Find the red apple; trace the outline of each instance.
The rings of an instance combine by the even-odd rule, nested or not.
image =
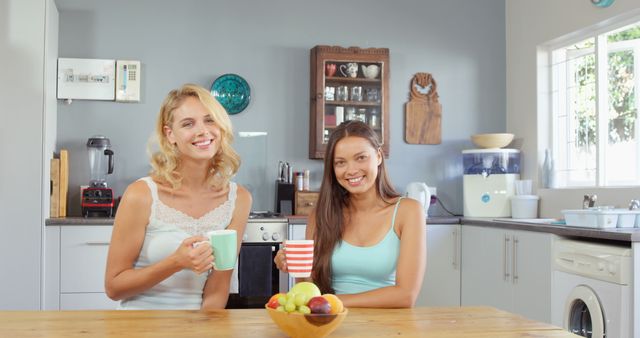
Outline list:
[[[310,309],[312,314],[329,314],[331,311],[331,306],[328,301],[324,297],[320,296],[317,296],[310,299],[307,305]]]
[[[275,309],[280,305],[279,303],[279,299],[281,296],[285,296],[285,294],[283,293],[280,293],[273,295],[270,299],[267,304],[267,307],[274,309]]]

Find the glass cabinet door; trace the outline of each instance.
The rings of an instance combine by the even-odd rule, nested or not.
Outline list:
[[[325,60],[324,65],[325,72],[324,81],[324,118],[323,143],[327,142],[330,131],[344,121],[353,120],[359,120],[366,123],[376,131],[380,140],[384,142],[380,127],[381,117],[381,105],[382,101],[380,95],[382,90],[380,76],[384,65],[380,62],[368,63],[348,62],[341,60]]]
[[[388,62],[388,49],[369,49],[330,47],[323,52],[321,48],[327,46],[316,46],[312,51],[312,80],[311,89],[312,93],[310,131],[310,158],[323,158],[329,136],[334,129],[342,122],[352,120],[359,120],[369,125],[377,134],[383,146],[384,154],[388,156],[387,100]],[[361,51],[387,51],[382,57],[377,53],[368,54]]]

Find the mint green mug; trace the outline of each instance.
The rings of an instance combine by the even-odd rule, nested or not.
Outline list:
[[[223,230],[215,230],[207,233],[213,250],[214,260],[214,269],[219,271],[224,270],[230,270],[235,267],[237,255],[237,230],[225,229]]]

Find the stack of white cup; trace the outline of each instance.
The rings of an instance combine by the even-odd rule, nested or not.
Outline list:
[[[515,195],[511,197],[511,212],[512,218],[521,219],[530,219],[537,218],[539,196],[531,194],[532,188],[532,180],[515,180]]]

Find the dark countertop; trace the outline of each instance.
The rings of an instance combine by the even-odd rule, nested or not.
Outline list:
[[[63,218],[49,218],[45,220],[45,225],[105,225],[113,225],[114,219],[113,217],[109,218],[101,217],[67,217]]]
[[[506,218],[501,219],[491,218],[468,218],[453,216],[451,217],[431,217],[427,219],[427,224],[460,224],[491,227],[515,230],[520,230],[550,233],[561,236],[589,239],[609,240],[627,242],[640,242],[640,228],[618,228],[604,229],[586,228],[528,222],[525,220],[521,220]],[[69,217],[65,218],[54,218],[46,219],[45,224],[50,225],[112,225],[114,218],[98,218]],[[294,224],[307,224],[307,216],[288,216],[289,223]]]
[[[561,236],[589,239],[595,239],[628,242],[640,242],[640,228],[615,228],[603,229],[557,225],[550,224],[529,222],[522,220],[507,218],[500,219],[492,218],[461,218],[461,224],[492,227],[508,229],[550,233]]]
[[[426,222],[428,224],[459,224],[461,218],[456,216],[451,217],[429,217]],[[306,224],[308,216],[301,216],[294,215],[288,216],[289,224]]]
[[[113,225],[114,218],[103,218],[97,217],[93,218],[75,217],[68,217],[64,218],[52,218],[46,219],[45,225]],[[434,217],[427,219],[427,224],[460,224],[460,217]],[[287,216],[290,224],[307,224],[307,216],[297,216],[293,215],[291,216]]]

